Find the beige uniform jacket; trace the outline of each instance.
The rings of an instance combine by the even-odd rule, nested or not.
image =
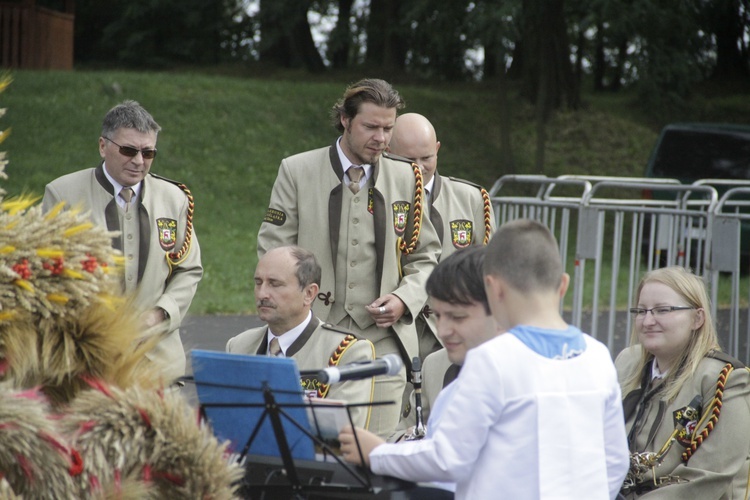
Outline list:
[[[176,221],[176,236],[171,252],[178,251],[184,242],[189,199],[184,192],[171,181],[150,174],[144,179],[139,197],[140,238],[138,284],[135,294],[136,305],[144,310],[156,307],[164,309],[169,315],[167,331],[164,338],[149,355],[150,359],[165,366],[165,377],[170,380],[184,375],[186,362],[185,354],[179,333],[179,327],[188,310],[203,272],[198,241],[194,232],[190,249],[185,260],[170,271],[160,237],[159,221]],[[47,185],[42,204],[45,213],[61,201],[67,202],[69,207],[82,206],[84,210],[89,211],[92,222],[111,231],[120,231],[118,209],[113,192],[113,188],[106,178],[101,164],[96,168],[83,170],[60,177]],[[113,239],[113,248],[120,249],[120,236]]]
[[[441,176],[436,172],[429,204],[429,217],[439,237],[441,244],[441,252],[440,259],[444,259],[456,251],[471,245],[482,245],[487,234],[484,204],[480,186],[459,178]],[[434,316],[428,304],[422,311],[421,320],[426,322],[434,336],[437,330]],[[496,226],[494,211],[490,205],[489,212],[490,234],[494,233]]]
[[[301,372],[324,369],[329,366],[338,349],[338,367],[350,363],[375,360],[375,349],[370,341],[357,337],[350,341],[344,341],[353,332],[322,322],[314,316],[301,335],[294,341],[285,354],[295,360]],[[330,385],[325,397],[344,401],[348,403],[371,403],[373,399],[374,377],[358,380],[351,380]],[[264,326],[245,331],[229,340],[225,350],[229,353],[267,355],[267,339],[268,327]],[[369,423],[369,406],[360,406],[350,408],[354,425],[366,428]],[[304,391],[311,395],[321,389],[321,382],[313,375],[302,375],[301,380]]]
[[[340,162],[335,144],[328,147],[302,153],[282,160],[272,191],[268,211],[259,231],[257,243],[259,257],[270,249],[284,245],[295,244],[314,252],[322,269],[322,278],[319,295],[313,306],[314,314],[324,321],[328,319],[332,303],[336,300],[335,277],[341,210],[344,171]],[[367,274],[380,292],[380,297],[392,292],[403,301],[407,309],[403,317],[392,326],[407,361],[418,355],[418,345],[414,321],[426,302],[425,282],[437,263],[439,252],[439,243],[437,235],[427,216],[423,217],[419,241],[416,251],[402,258],[403,279],[399,274],[399,254],[397,250],[397,239],[401,236],[410,238],[413,226],[415,181],[413,171],[402,163],[384,156],[373,167],[374,186],[368,194],[368,206],[374,219],[375,235],[376,268]],[[398,207],[409,206],[405,228],[399,229]]]
[[[421,396],[423,425],[427,424],[432,403],[436,400],[441,390],[456,379],[461,367],[452,363],[448,358],[447,351],[443,348],[426,357],[422,366],[422,387]],[[407,405],[394,435],[389,438],[390,442],[400,441],[416,423],[416,403],[415,392],[412,391]]]
[[[658,452],[674,430],[674,412],[688,405],[698,395],[702,396],[701,417],[705,414],[710,403],[716,394],[718,377],[727,363],[734,363],[734,369],[726,380],[718,422],[685,464],[680,458],[686,447],[676,441],[656,471],[657,477],[677,476],[690,482],[666,485],[649,492],[629,494],[626,498],[691,499],[744,499],[747,487],[750,452],[750,372],[738,361],[722,353],[716,353],[714,357],[707,357],[702,360],[694,377],[686,383],[672,404],[662,400],[657,387],[644,395],[640,389],[624,395],[623,403],[631,453],[646,451]],[[622,351],[615,360],[620,384],[624,383],[637,367],[641,352],[641,345],[634,345]],[[644,407],[636,431],[632,431],[640,406]],[[644,380],[650,381],[651,366],[648,362]],[[702,422],[694,433],[699,434],[707,425]],[[652,475],[648,472],[647,481],[651,481]],[[645,397],[645,403],[638,402]]]

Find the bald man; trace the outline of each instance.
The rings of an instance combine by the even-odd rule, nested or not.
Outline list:
[[[419,165],[422,170],[426,197],[429,207],[429,217],[438,234],[442,247],[441,260],[457,250],[472,245],[486,244],[495,228],[495,218],[488,196],[483,188],[466,180],[438,175],[437,169],[438,152],[441,144],[437,139],[434,127],[425,116],[415,113],[406,113],[397,118],[388,150],[393,154],[407,158]],[[421,360],[441,347],[436,335],[435,319],[429,306],[425,306],[416,321],[419,339],[419,351]]]

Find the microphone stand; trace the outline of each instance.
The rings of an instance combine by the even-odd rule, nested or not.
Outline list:
[[[414,387],[415,401],[416,423],[411,433],[406,438],[406,440],[418,440],[424,438],[426,431],[423,421],[422,411],[421,390],[422,380],[421,365],[421,361],[419,357],[414,357],[412,360],[412,369],[411,373],[412,377],[412,383]]]

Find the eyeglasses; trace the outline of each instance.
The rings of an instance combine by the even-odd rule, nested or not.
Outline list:
[[[153,159],[156,157],[157,151],[156,149],[144,149],[140,150],[129,146],[122,146],[107,137],[102,137],[116,145],[119,149],[119,153],[127,157],[134,157],[140,152],[144,160],[145,159]]]
[[[644,319],[650,311],[655,318],[663,317],[669,314],[674,311],[683,310],[695,309],[695,307],[689,306],[660,306],[649,309],[643,308],[630,308],[629,310],[631,314],[633,314],[636,319]]]

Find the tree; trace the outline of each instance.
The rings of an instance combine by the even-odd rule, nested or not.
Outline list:
[[[718,0],[706,3],[702,14],[707,30],[715,36],[716,42],[716,62],[712,74],[713,78],[725,78],[748,77],[750,73],[750,53],[746,39],[747,31],[750,26],[750,3],[746,0]]]
[[[320,72],[326,68],[322,58],[315,45],[307,16],[310,5],[310,1],[292,0],[262,0],[257,16],[261,40],[259,53],[261,61],[288,67],[303,67],[312,72]]]
[[[350,18],[352,14],[352,10],[353,0],[338,0],[338,11],[337,21],[328,41],[329,57],[333,68],[340,69],[349,66],[349,54],[352,43],[352,34],[350,26]]]
[[[109,2],[98,2],[94,0],[78,0],[76,7],[76,24],[75,43],[76,59],[83,60],[118,61],[123,63],[141,66],[162,66],[176,62],[182,63],[215,64],[222,60],[221,46],[224,33],[230,26],[238,8],[236,0],[221,0],[210,2],[202,0],[113,0]],[[165,19],[169,22],[157,22]]]
[[[370,0],[369,14],[366,25],[367,40],[366,65],[380,67],[389,70],[403,70],[405,66],[406,42],[400,28],[400,22],[403,18],[402,14],[409,6],[409,0]]]
[[[521,94],[535,105],[537,140],[535,165],[538,172],[543,172],[546,140],[546,124],[552,111],[564,106],[575,110],[579,104],[579,90],[574,78],[571,66],[566,23],[564,15],[564,0],[528,0],[523,3],[522,18],[523,61]]]

